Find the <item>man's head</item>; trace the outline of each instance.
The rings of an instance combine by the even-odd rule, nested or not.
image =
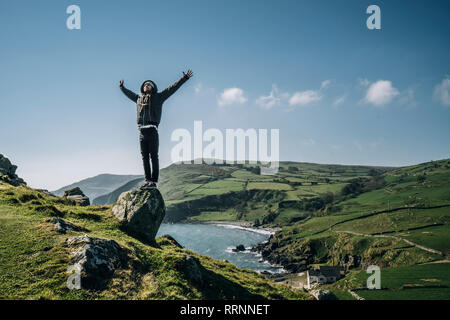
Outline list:
[[[152,87],[150,83],[149,82],[145,82],[144,85],[143,89],[144,93],[150,93],[152,89]]]
[[[150,94],[157,91],[157,89],[156,85],[153,81],[149,80],[147,80],[143,82],[141,86],[141,93],[145,93]]]

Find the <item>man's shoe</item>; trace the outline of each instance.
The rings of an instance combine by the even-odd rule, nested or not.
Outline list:
[[[140,188],[143,189],[148,189],[157,188],[157,186],[155,182],[146,181]]]
[[[151,184],[151,182],[149,181],[145,181],[145,183],[139,188],[142,189],[149,189]]]

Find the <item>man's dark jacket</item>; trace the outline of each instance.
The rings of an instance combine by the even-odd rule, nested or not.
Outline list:
[[[162,110],[162,105],[166,99],[170,97],[173,93],[177,91],[180,86],[190,78],[184,76],[183,77],[167,88],[161,92],[157,92],[157,88],[156,84],[148,80],[143,82],[141,86],[141,94],[137,94],[126,88],[123,85],[119,87],[125,95],[130,99],[136,103],[137,109],[137,125],[142,126],[152,124],[158,125],[160,123]],[[148,81],[152,84],[152,89],[147,103],[144,102],[144,95],[143,91],[144,83]]]

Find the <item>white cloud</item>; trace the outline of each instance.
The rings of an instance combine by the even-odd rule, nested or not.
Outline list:
[[[450,93],[449,95],[450,87],[450,77],[446,75],[446,79],[445,77],[440,84],[436,85],[433,96],[435,100],[439,101],[443,106],[449,107],[450,105]]]
[[[325,89],[331,84],[331,80],[325,80],[323,81],[322,81],[321,85],[320,90]]]
[[[234,104],[242,104],[246,102],[248,98],[244,97],[243,90],[239,88],[235,87],[234,88],[230,88],[226,89],[223,91],[218,99],[218,105],[222,107],[223,106]]]
[[[341,96],[335,99],[333,103],[333,106],[336,107],[339,105],[341,105],[346,99],[346,95],[342,95],[344,96]]]
[[[370,81],[366,78],[358,78],[358,81],[361,86],[367,87],[370,83]]]
[[[369,103],[377,107],[379,107],[391,102],[393,98],[397,96],[399,92],[396,88],[392,86],[392,82],[385,80],[379,80],[372,84],[371,84],[367,91],[364,99],[366,103]]]
[[[255,102],[256,104],[265,109],[270,109],[275,106],[279,106],[281,101],[281,99],[278,94],[278,90],[277,86],[273,83],[272,88],[272,89],[269,96],[262,96],[258,98]]]
[[[309,90],[305,91],[299,92],[294,93],[290,99],[289,100],[289,104],[292,106],[298,105],[301,106],[305,106],[314,102],[318,101],[322,98],[317,91]]]
[[[292,95],[286,92],[280,94],[276,85],[274,83],[272,86],[272,90],[268,96],[261,96],[257,99],[255,101],[256,104],[265,109],[270,109],[276,106],[284,105],[287,101],[289,107],[300,106],[305,106],[322,99],[321,91],[329,87],[333,80],[323,80],[319,90],[312,90],[300,91],[296,92]],[[284,111],[289,111],[293,108],[288,108]]]
[[[205,86],[203,83],[197,83],[194,87],[195,94],[198,95],[215,95],[215,88]]]

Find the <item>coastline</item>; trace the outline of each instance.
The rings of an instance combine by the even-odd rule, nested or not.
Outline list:
[[[278,231],[283,228],[277,227],[257,227],[253,226],[253,223],[246,221],[236,221],[214,220],[195,221],[191,220],[182,220],[175,223],[186,224],[207,224],[221,226],[225,228],[234,228],[257,233],[268,235],[269,237],[267,240],[257,244],[252,247],[250,251],[257,253],[261,255],[261,263],[266,263],[274,267],[281,268],[283,271],[280,273],[282,274],[294,273],[282,263],[277,263],[268,259],[264,258],[262,254],[262,249],[269,241],[272,236]],[[275,276],[279,273],[262,273],[268,276]]]
[[[190,220],[183,220],[173,223],[167,223],[170,224],[189,224],[193,225],[197,224],[212,225],[220,226],[225,228],[234,229],[238,229],[250,232],[259,233],[270,237],[282,228],[278,227],[255,227],[251,222],[245,221],[235,221],[213,220],[196,221]],[[262,246],[268,242],[268,239],[255,245],[250,248],[246,248],[246,252],[247,251],[251,252],[260,256],[260,263],[267,264],[280,270],[279,272],[267,271],[260,271],[254,270],[260,273],[269,277],[272,276],[276,276],[282,274],[288,274],[289,272],[283,265],[270,262],[270,261],[263,258],[260,251],[258,248]]]
[[[212,220],[206,220],[204,221],[184,221],[179,223],[194,224],[208,224],[219,225],[225,227],[232,228],[236,228],[253,232],[265,234],[272,235],[276,232],[282,229],[278,227],[258,227],[254,226],[251,222],[245,221],[234,221]]]

